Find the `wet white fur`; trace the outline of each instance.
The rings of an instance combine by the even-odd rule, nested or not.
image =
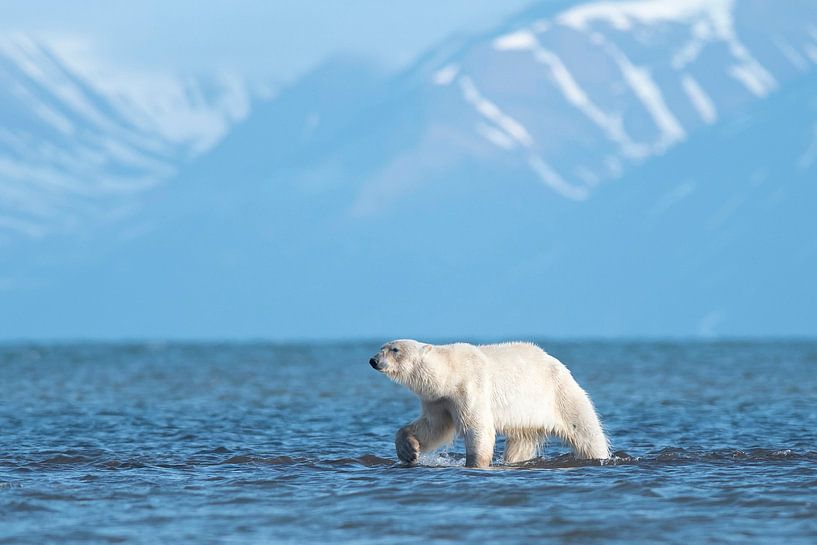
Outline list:
[[[396,439],[397,454],[405,462],[416,462],[419,452],[427,452],[451,441],[457,432],[464,438],[466,449],[466,465],[480,467],[490,466],[497,432],[506,437],[505,463],[512,463],[534,458],[540,444],[550,436],[556,436],[571,447],[577,457],[599,459],[609,458],[609,445],[591,400],[563,364],[534,344],[518,342],[477,346],[469,344],[430,345],[411,340],[398,340],[385,344],[374,358],[382,371],[395,381],[407,387],[421,399],[422,411],[420,417],[399,430]]]

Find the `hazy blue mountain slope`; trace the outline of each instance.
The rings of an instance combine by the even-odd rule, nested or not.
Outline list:
[[[817,62],[813,4],[794,2],[784,12],[765,2],[625,2],[612,12],[607,4],[588,4],[566,11],[532,10],[487,35],[444,43],[402,74],[386,78],[360,62],[329,62],[267,103],[255,104],[251,115],[207,153],[180,164],[173,181],[138,196],[138,215],[80,236],[49,238],[5,254],[4,271],[23,288],[2,290],[1,335],[200,337],[481,336],[556,335],[817,334],[817,301],[812,283],[817,273],[816,171],[817,155]]]
[[[308,192],[284,204],[272,192],[249,195],[238,215],[187,225],[184,231],[162,231],[120,247],[112,258],[40,292],[35,304],[24,294],[6,300],[12,307],[38,310],[3,324],[5,331],[66,327],[60,309],[82,306],[85,318],[68,326],[71,333],[98,330],[162,336],[168,330],[183,336],[273,335],[287,337],[318,330],[324,335],[425,333],[442,330],[453,335],[511,335],[515,333],[547,333],[556,335],[720,333],[733,334],[811,334],[815,301],[812,279],[817,271],[814,168],[800,161],[813,144],[814,121],[789,115],[792,104],[804,104],[815,119],[817,82],[813,77],[772,98],[754,113],[750,129],[742,119],[710,129],[580,204],[561,199],[502,171],[466,171],[453,183],[432,180],[422,194],[415,194],[382,214],[352,221],[341,213],[318,215]],[[787,135],[772,144],[767,134]]]

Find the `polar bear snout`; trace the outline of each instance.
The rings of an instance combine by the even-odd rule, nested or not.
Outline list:
[[[373,358],[370,358],[369,363],[373,369],[377,370],[381,370],[381,368],[378,361],[375,357],[371,357]]]

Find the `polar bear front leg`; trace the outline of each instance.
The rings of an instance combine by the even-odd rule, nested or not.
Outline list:
[[[418,425],[416,421],[398,430],[395,439],[395,446],[398,458],[405,463],[414,464],[419,460],[420,445],[418,440],[412,431],[412,427]]]
[[[463,389],[460,400],[453,408],[457,427],[464,440],[466,451],[466,467],[489,467],[493,457],[496,435],[490,401],[486,389],[480,387],[469,390]]]
[[[442,445],[453,440],[455,429],[451,415],[441,404],[423,402],[422,407],[423,412],[419,418],[397,431],[395,439],[395,445],[398,458],[405,463],[413,464],[418,461],[420,452],[427,452],[433,450]]]
[[[475,467],[482,468],[489,467],[493,457],[496,435],[495,429],[490,425],[481,424],[475,427],[466,428],[463,434],[466,451],[466,467]]]

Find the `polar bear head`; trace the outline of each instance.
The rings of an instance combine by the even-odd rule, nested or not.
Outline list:
[[[377,353],[369,361],[370,365],[376,370],[384,373],[396,382],[409,386],[426,372],[426,366],[425,357],[430,353],[432,346],[413,340],[404,339],[389,342],[383,345]]]

